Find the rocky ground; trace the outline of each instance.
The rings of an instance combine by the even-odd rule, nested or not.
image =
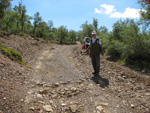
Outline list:
[[[150,79],[149,75],[137,72],[113,62],[108,61],[106,57],[101,57],[101,70],[100,77],[94,78],[92,74],[93,70],[89,56],[81,53],[81,47],[80,43],[73,45],[61,45],[54,43],[49,44],[39,41],[32,39],[34,38],[28,37],[11,36],[9,37],[0,37],[0,42],[5,45],[14,49],[22,53],[24,59],[32,68],[27,71],[26,67],[19,64],[10,60],[5,56],[0,53],[0,108],[0,112],[5,113],[44,113],[48,112],[57,113],[150,113]]]

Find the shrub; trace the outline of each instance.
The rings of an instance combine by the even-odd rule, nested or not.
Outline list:
[[[0,41],[0,47],[2,47],[2,43]]]
[[[118,57],[120,57],[122,53],[122,51],[124,47],[123,43],[117,40],[114,40],[110,42],[110,44],[106,50],[106,54],[108,55],[112,55]]]
[[[2,47],[2,49],[1,49],[3,53],[9,57],[11,59],[15,61],[23,62],[22,55],[18,52],[13,49],[6,47]]]
[[[23,32],[20,32],[19,35],[22,36],[29,36],[29,35]]]
[[[0,47],[2,45],[1,51],[2,49],[3,54],[7,55],[9,58],[15,61],[19,61],[19,63],[27,67],[25,68],[28,70],[30,70],[31,66],[30,66],[25,62],[23,61],[22,56],[20,53],[11,48],[9,48],[5,46],[3,46],[0,42]]]

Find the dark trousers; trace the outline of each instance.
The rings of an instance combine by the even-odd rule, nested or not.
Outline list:
[[[85,45],[85,49],[87,49],[89,46],[90,45]],[[88,49],[87,54],[89,54],[89,50]]]
[[[85,49],[87,49],[89,46],[90,45],[85,45]]]
[[[99,74],[100,68],[100,54],[91,54],[91,58],[93,67],[96,74]]]

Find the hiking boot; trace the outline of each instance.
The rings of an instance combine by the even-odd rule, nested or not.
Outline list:
[[[96,73],[93,75],[98,76],[99,76],[99,73]]]
[[[91,73],[95,75],[97,73],[95,72]]]
[[[103,83],[102,80],[98,79],[100,80],[97,80],[98,85],[99,84],[102,84]]]

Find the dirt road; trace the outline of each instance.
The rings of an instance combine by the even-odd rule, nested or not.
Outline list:
[[[113,62],[107,61],[106,58],[101,58],[101,72],[100,74],[102,78],[98,84],[95,82],[95,78],[92,79],[93,75],[92,74],[93,71],[90,59],[88,55],[84,55],[80,53],[80,49],[81,45],[80,44],[74,45],[63,45],[51,44],[51,46],[45,48],[39,55],[40,55],[37,61],[32,64],[33,70],[31,73],[31,79],[30,83],[32,83],[29,88],[28,94],[26,97],[25,102],[29,109],[28,113],[29,112],[36,112],[42,113],[46,112],[59,113],[73,113],[71,112],[78,113],[150,113],[150,88],[149,77],[145,75],[140,74],[125,67],[119,65]]]
[[[47,44],[46,42],[38,41],[31,37],[22,37],[13,35],[9,37],[0,37],[0,42],[4,45],[14,49],[21,53],[23,55],[23,59],[33,68],[28,70],[23,66],[17,62],[11,60],[0,52],[0,113],[45,113],[49,112],[54,113],[150,113],[150,77],[142,73],[137,72],[113,62],[107,60],[107,57],[101,57],[100,76],[103,78],[93,78],[92,74],[93,70],[89,56],[81,54],[81,46],[79,42],[77,45],[61,45],[54,43]],[[97,84],[97,79],[99,80]]]

